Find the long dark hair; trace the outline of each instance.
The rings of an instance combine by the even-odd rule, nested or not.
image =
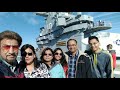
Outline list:
[[[54,51],[54,56],[57,50],[60,50],[62,54],[62,59],[61,57],[60,62],[62,66],[67,65],[67,62],[64,54],[61,48],[56,48]],[[54,59],[55,59],[55,58],[54,57]]]
[[[22,46],[21,49],[21,55],[22,59],[20,63],[19,64],[20,71],[24,71],[24,70],[26,67],[25,56],[24,58],[23,54],[27,48],[30,48],[33,52],[35,55],[36,56],[36,54],[35,50],[33,46],[29,44],[26,44]],[[39,67],[40,63],[37,58],[37,57],[35,57],[33,61],[34,61],[34,67],[37,68]]]
[[[51,54],[54,55],[53,50],[52,49],[47,47],[48,48],[46,48],[43,50],[40,58],[42,63],[44,63],[47,67],[48,69],[49,67],[45,62],[44,58],[42,57],[44,56],[46,51],[49,50],[53,53]],[[52,63],[54,64],[55,62],[54,57],[51,62]]]

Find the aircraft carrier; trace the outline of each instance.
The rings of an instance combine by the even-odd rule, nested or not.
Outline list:
[[[94,35],[95,32],[98,32],[103,30],[107,30],[112,28],[112,24],[109,22],[100,20],[96,22],[94,22],[94,17],[87,15],[82,15],[82,12],[75,12],[77,13],[71,12],[36,12],[36,16],[37,15],[44,17],[45,23],[44,27],[42,27],[41,26],[39,35],[36,40],[39,49],[42,49],[44,47],[49,47],[53,49],[57,48],[58,47],[62,48],[63,51],[67,51],[66,44],[67,40],[71,38],[77,39],[79,48],[83,51],[87,49],[88,47],[88,45],[82,42],[84,39],[92,35]]]

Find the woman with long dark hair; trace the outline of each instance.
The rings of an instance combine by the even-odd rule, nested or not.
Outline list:
[[[35,50],[33,46],[29,44],[26,44],[22,46],[21,51],[21,55],[22,59],[19,65],[19,67],[20,71],[24,73],[25,78],[49,78],[50,76],[49,72],[45,64],[38,61],[37,57],[36,56]]]
[[[67,79],[68,75],[68,67],[66,59],[64,54],[61,48],[56,48],[54,51],[54,57],[55,61],[61,64],[64,70],[66,77]]]
[[[49,70],[49,72],[51,76],[51,78],[65,78],[65,74],[62,66],[60,63],[55,62],[53,52],[54,51],[50,48],[45,48],[42,53],[41,57],[41,61],[44,62],[47,66]]]

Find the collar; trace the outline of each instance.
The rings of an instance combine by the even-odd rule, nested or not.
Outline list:
[[[100,48],[100,51],[96,53],[94,52],[92,53],[96,54],[99,54],[104,50]]]
[[[24,72],[28,72],[28,69],[26,68],[25,67]],[[35,68],[31,71],[34,72],[35,72],[36,68]]]
[[[4,63],[9,67],[14,67],[8,63],[1,57],[0,56],[0,60]]]
[[[77,50],[75,56],[75,57],[79,55],[79,50]],[[70,57],[73,57],[71,51],[69,54]]]

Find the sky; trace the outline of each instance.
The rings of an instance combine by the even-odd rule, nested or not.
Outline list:
[[[37,48],[36,39],[39,35],[40,29],[40,27],[42,27],[44,23],[43,18],[39,16],[36,15],[35,12],[0,12],[0,32],[4,31],[5,30],[11,30],[17,32],[22,37],[23,41],[21,46],[24,44],[31,44],[36,48]]]
[[[0,12],[0,32],[7,30],[11,30],[17,32],[23,39],[22,45],[21,46],[25,44],[30,44],[34,46],[36,48],[38,47],[36,43],[36,38],[39,36],[40,28],[44,26],[45,22],[43,17],[36,15],[35,12]],[[112,28],[108,30],[105,31],[115,33],[120,33],[119,27],[120,25],[120,12],[82,12],[82,14],[84,14],[89,15],[94,17],[94,21],[104,20],[112,23]]]

